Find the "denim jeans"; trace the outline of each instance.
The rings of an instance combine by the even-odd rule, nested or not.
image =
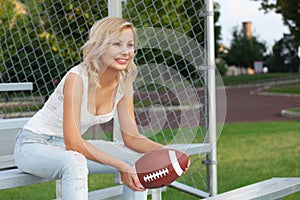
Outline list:
[[[41,177],[55,179],[61,179],[62,187],[62,200],[88,200],[88,174],[118,172],[115,168],[87,159],[80,153],[73,151],[66,150],[63,138],[61,137],[37,134],[27,130],[22,130],[17,137],[14,151],[15,161],[16,165],[24,172],[36,175]],[[125,147],[122,143],[116,142],[111,142],[100,140],[90,140],[89,142],[91,143],[101,150],[133,166],[134,162],[142,155]],[[135,192],[126,186],[124,184],[123,189],[123,200],[147,200],[147,191],[143,192]]]

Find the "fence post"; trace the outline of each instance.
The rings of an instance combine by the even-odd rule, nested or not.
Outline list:
[[[217,149],[216,118],[216,102],[215,71],[216,71],[215,66],[215,58],[214,51],[215,53],[214,40],[214,19],[213,0],[206,0],[206,10],[207,14],[206,17],[207,21],[206,25],[207,47],[207,55],[208,77],[208,89],[209,93],[208,94],[209,116],[209,141],[212,146],[212,149],[209,158],[210,163],[209,166],[209,191],[212,196],[217,195]]]
[[[109,0],[108,3],[108,14],[109,16],[122,17],[122,5],[121,0]]]

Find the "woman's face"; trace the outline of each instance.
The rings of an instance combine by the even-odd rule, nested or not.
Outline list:
[[[130,28],[126,28],[120,33],[120,37],[116,40],[111,42],[108,46],[106,51],[105,52],[101,57],[101,63],[104,64],[105,70],[107,66],[108,67],[120,71],[122,71],[126,69],[129,63],[133,58],[135,49],[134,39],[134,35],[132,30]]]

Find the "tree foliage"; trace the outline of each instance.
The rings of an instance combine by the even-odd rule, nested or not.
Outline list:
[[[26,1],[26,3],[22,3],[18,1],[2,1],[1,8],[1,16],[0,21],[2,25],[0,29],[1,46],[0,69],[2,82],[14,82],[29,81],[35,83],[34,85],[38,87],[38,91],[42,91],[42,95],[49,93],[55,87],[54,80],[62,78],[67,68],[81,61],[80,48],[84,42],[91,26],[95,20],[107,15],[107,4],[103,1],[78,1],[74,2],[57,0],[47,0],[45,1]]]
[[[87,0],[70,1],[62,0],[47,0],[15,1],[3,0],[0,5],[0,37],[1,41],[0,58],[0,78],[1,82],[14,82],[27,81],[34,82],[37,87],[45,94],[50,92],[54,87],[53,80],[57,79],[60,80],[68,68],[73,66],[81,61],[80,48],[85,41],[90,28],[95,21],[103,17],[108,15],[107,1]],[[200,41],[198,42],[203,42],[204,34],[204,17],[199,17],[203,9],[204,0],[180,1],[159,0],[151,1],[150,0],[140,1],[127,0],[123,2],[129,10],[123,9],[124,18],[131,19],[135,26],[151,26],[168,28],[172,28]],[[170,56],[166,62],[179,64],[178,66],[186,67],[182,58],[174,56]],[[160,59],[159,53],[154,51],[150,53],[145,51],[146,58],[153,57]],[[219,38],[220,33],[219,28],[216,32],[216,38]]]
[[[256,36],[252,36],[252,38],[247,38],[244,34],[242,30],[238,30],[236,27],[233,31],[233,39],[232,39],[230,47],[227,54],[224,55],[224,59],[226,60],[227,64],[245,68],[251,67],[252,69],[254,61],[260,61],[264,60],[264,55],[266,51],[266,47],[265,43],[258,41],[257,37]]]
[[[260,1],[261,3],[261,8],[267,12],[271,10],[273,10],[277,13],[281,14],[283,18],[284,24],[288,26],[292,36],[294,37],[295,41],[298,46],[300,45],[300,5],[299,0],[253,0],[256,1]]]
[[[288,35],[285,35],[282,39],[275,43],[272,50],[273,50],[273,54],[269,55],[269,56],[266,61],[267,66],[269,67],[269,71],[272,72],[298,72],[300,64],[300,59],[297,54],[297,48],[294,43],[292,37]]]
[[[181,33],[198,42],[201,47],[205,48],[205,18],[207,13],[205,13],[205,0],[176,1],[162,0],[146,0],[142,1],[136,0],[127,0],[123,12],[124,17],[132,21],[137,28],[146,27],[158,27],[167,29]],[[192,76],[196,76],[195,66],[190,65],[186,60],[178,55],[174,55],[173,52],[161,51],[161,49],[147,49],[140,49],[136,57],[138,64],[143,64],[151,62],[165,64],[176,69],[178,71],[185,76],[192,74]],[[214,14],[215,20],[215,35],[216,41],[220,40],[221,28],[217,24],[220,14],[218,9]],[[214,45],[218,45],[217,41]]]

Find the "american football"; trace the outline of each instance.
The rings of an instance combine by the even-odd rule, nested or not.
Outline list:
[[[161,149],[159,150],[152,151],[143,155],[140,159],[136,161],[135,165],[135,169],[138,177],[140,181],[144,188],[159,188],[168,185],[174,181],[184,173],[185,173],[188,168],[190,163],[189,156],[185,153],[178,150],[172,149]]]

